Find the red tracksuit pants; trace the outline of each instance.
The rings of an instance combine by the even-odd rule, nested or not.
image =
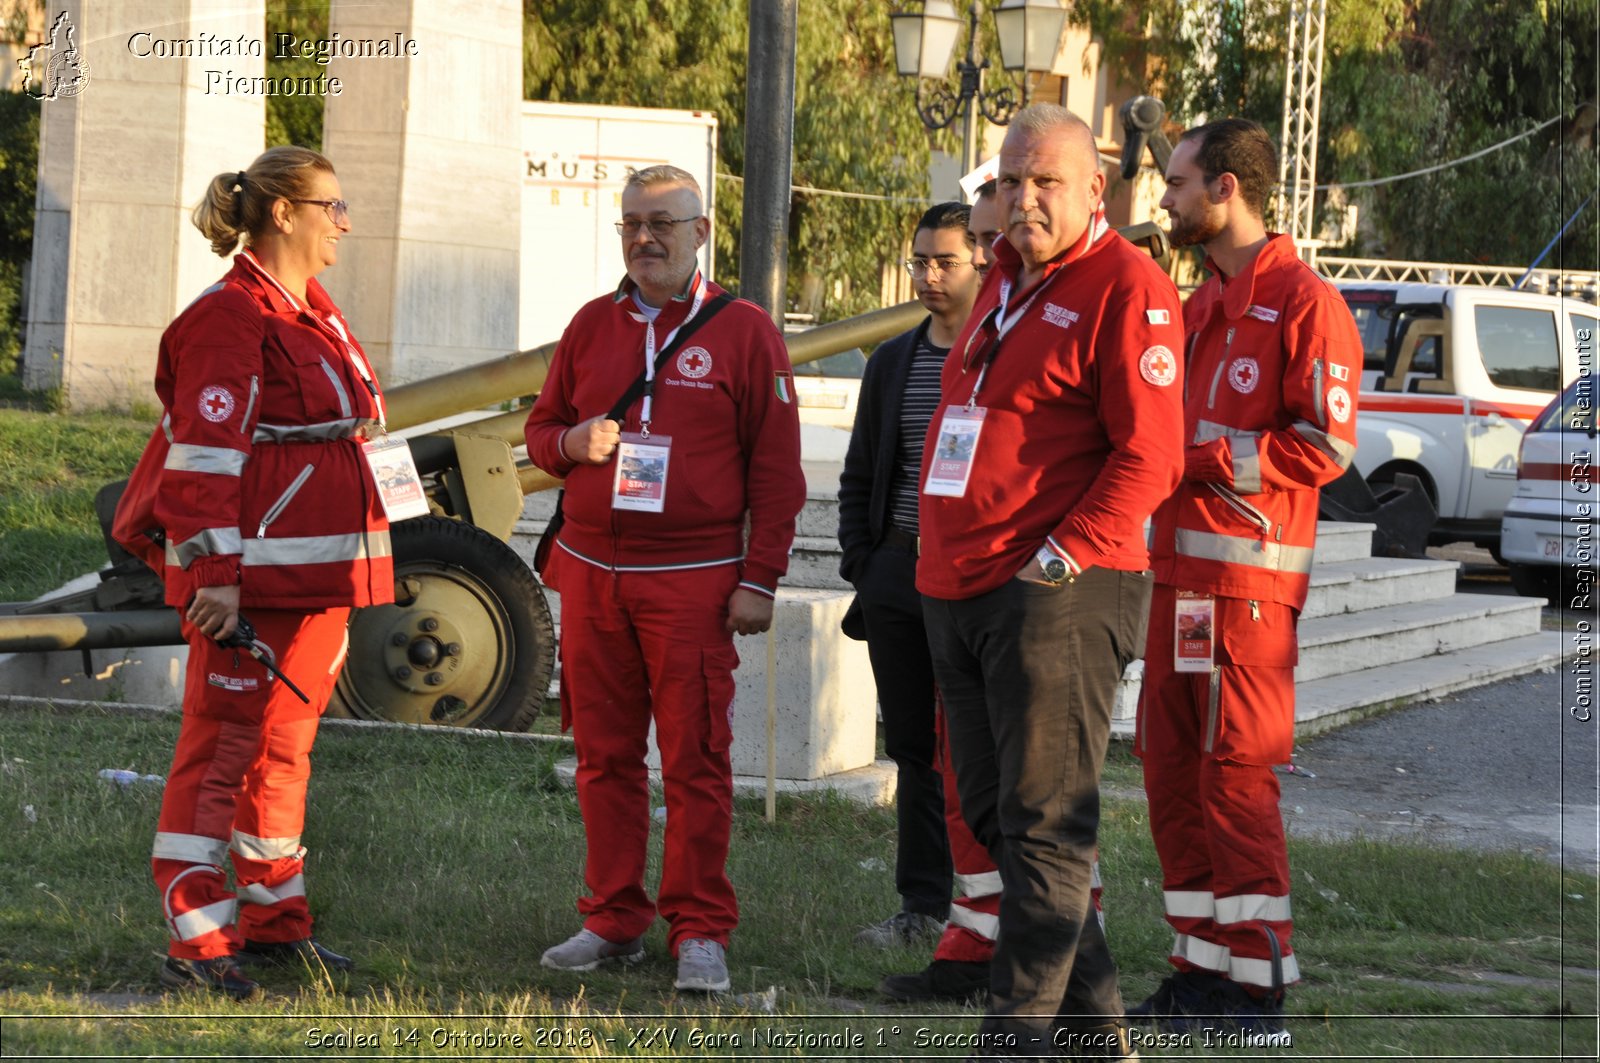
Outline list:
[[[952,901],[947,925],[936,947],[933,959],[958,962],[987,963],[992,960],[999,923],[998,916],[1002,885],[999,872],[988,851],[974,837],[961,812],[954,765],[949,752],[948,735],[941,706],[935,717],[939,769],[943,780],[946,825],[958,897]],[[1091,866],[1091,898],[1103,928],[1102,889],[1098,859]]]
[[[189,651],[181,729],[165,788],[151,865],[170,935],[169,954],[180,958],[205,959],[237,952],[244,939],[263,942],[295,941],[310,936],[312,923],[305,896],[301,839],[311,750],[319,722],[345,658],[347,608],[318,612],[254,609],[247,614],[260,640],[273,650],[276,666],[311,699],[306,705],[243,650],[223,649],[185,623]],[[237,894],[229,888],[223,862],[231,854]]]
[[[674,955],[684,938],[706,938],[725,945],[739,918],[736,897],[725,870],[732,825],[731,716],[737,655],[726,627],[728,600],[739,582],[737,566],[618,574],[573,557],[557,545],[551,559],[560,593],[563,726],[572,728],[578,760],[577,789],[586,835],[585,883],[590,894],[577,902],[587,929],[614,943],[643,935],[659,912],[669,923],[669,948]],[[655,722],[667,814],[658,899],[653,903],[644,884],[650,813],[646,753],[651,720]]]
[[[1270,929],[1281,948],[1283,984],[1300,979],[1291,945],[1289,869],[1274,765],[1290,761],[1294,729],[1295,610],[1275,603],[1216,598],[1214,668],[1208,673],[1177,673],[1174,669],[1176,589],[1159,583],[1154,590],[1135,752],[1141,756],[1153,838],[1162,867],[1165,914],[1176,935],[1170,961],[1180,970],[1203,970],[1255,988],[1272,988]]]

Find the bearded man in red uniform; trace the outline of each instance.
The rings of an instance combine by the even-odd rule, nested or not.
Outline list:
[[[964,816],[999,868],[1002,886],[988,1010],[978,1032],[979,1055],[1123,1055],[1129,1048],[1114,965],[1091,900],[1091,869],[1097,842],[1100,780],[1116,687],[1125,666],[1140,654],[1151,587],[1143,523],[1176,484],[1182,467],[1179,298],[1169,277],[1104,222],[1104,177],[1089,127],[1062,107],[1040,105],[1018,112],[999,155],[999,198],[1005,230],[976,304],[943,369],[941,402],[924,447],[920,514],[922,545],[917,574]]]
[[[1353,461],[1362,343],[1340,293],[1300,261],[1290,237],[1265,231],[1262,208],[1278,173],[1274,149],[1262,126],[1230,118],[1187,131],[1171,154],[1161,206],[1169,213],[1175,246],[1203,245],[1210,277],[1188,301],[1183,315],[1188,349],[1183,483],[1156,515],[1153,540],[1156,578],[1136,744],[1143,763],[1152,832],[1162,867],[1166,917],[1176,933],[1170,961],[1176,969],[1130,1016],[1176,1031],[1220,1030],[1268,1045],[1289,1044],[1283,1020],[1283,988],[1300,977],[1291,942],[1288,863],[1273,765],[1289,761],[1293,744],[1296,623],[1309,587],[1320,486],[1338,477]]]
[[[644,956],[643,936],[659,913],[669,922],[668,945],[678,960],[676,988],[716,992],[729,988],[725,951],[739,911],[726,868],[732,821],[731,716],[737,658],[731,635],[766,632],[805,494],[790,365],[781,337],[765,310],[727,297],[698,270],[696,254],[711,233],[698,185],[688,172],[663,164],[632,173],[622,195],[621,234],[628,274],[617,290],[584,306],[565,331],[525,430],[530,457],[538,467],[565,479],[564,525],[551,550],[545,580],[562,595],[562,722],[573,729],[578,759],[577,788],[587,836],[585,927],[542,955],[544,967],[587,971],[608,960],[636,962]],[[652,718],[660,751],[667,812],[662,876],[655,901],[643,882],[650,818],[645,747]],[[645,384],[616,419],[610,413],[642,376]]]

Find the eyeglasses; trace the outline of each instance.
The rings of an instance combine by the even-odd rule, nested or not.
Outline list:
[[[972,265],[972,259],[962,259],[946,256],[933,259],[911,258],[903,261],[904,268],[914,279],[922,279],[932,272],[947,274],[960,267]]]
[[[633,218],[628,218],[615,222],[614,226],[619,234],[626,238],[635,238],[645,226],[653,237],[660,238],[669,235],[677,224],[699,220],[703,215],[680,218],[662,217],[653,218],[643,221]]]
[[[340,199],[325,200],[311,199],[290,199],[291,202],[301,204],[311,204],[321,206],[331,222],[337,225],[346,223],[349,219],[349,210],[347,201]]]

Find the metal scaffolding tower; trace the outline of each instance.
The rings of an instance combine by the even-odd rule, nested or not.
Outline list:
[[[1326,18],[1326,0],[1290,0],[1280,154],[1280,179],[1277,205],[1278,223],[1292,236],[1303,260],[1315,267],[1317,247],[1314,208],[1318,133]]]

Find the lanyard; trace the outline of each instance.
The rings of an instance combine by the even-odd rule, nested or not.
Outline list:
[[[380,428],[386,432],[386,408],[369,366],[351,341],[345,328],[336,313],[330,312],[327,321],[323,321],[308,307],[301,304],[247,249],[239,254],[243,259],[276,287],[285,298],[331,338],[338,338],[348,359],[373,399],[377,409]]]
[[[654,319],[646,319],[646,328],[644,352],[644,388],[641,415],[641,434],[648,437],[651,418],[657,344]],[[706,287],[702,274],[697,271],[693,284],[693,293],[690,310],[683,320],[666,336],[663,346],[670,346],[679,330],[696,316],[704,302]]]

